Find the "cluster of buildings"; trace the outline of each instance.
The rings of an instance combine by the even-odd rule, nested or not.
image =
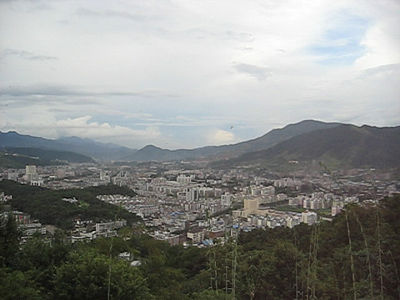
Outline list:
[[[106,222],[94,223],[90,221],[86,221],[76,220],[74,225],[74,229],[71,234],[71,239],[72,243],[80,241],[86,241],[95,239],[101,237],[112,237],[117,236],[117,230],[123,227],[128,226],[126,220],[120,220]]]
[[[244,199],[244,207],[241,209],[232,211],[232,215],[236,222],[242,224],[242,227],[248,230],[255,228],[267,228],[265,227],[273,228],[279,226],[286,226],[291,228],[302,223],[310,225],[315,224],[318,220],[317,213],[307,210],[299,213],[288,211],[281,211],[273,209],[267,206],[261,206],[259,199],[255,198],[256,199]]]
[[[226,170],[216,170],[207,168],[206,164],[201,162],[152,162],[132,165],[69,164],[71,165],[38,167],[30,165],[23,169],[0,169],[0,179],[8,179],[32,185],[38,185],[54,189],[79,188],[111,184],[127,187],[135,192],[136,196],[118,195],[98,195],[97,199],[123,208],[141,217],[146,228],[146,232],[155,238],[174,244],[186,243],[201,246],[211,246],[216,239],[222,239],[230,232],[233,225],[240,225],[241,230],[249,231],[258,228],[273,228],[279,226],[285,226],[292,228],[302,223],[315,224],[328,215],[334,216],[339,213],[347,203],[362,203],[371,199],[378,199],[400,191],[400,182],[392,179],[388,179],[385,174],[372,174],[372,170],[357,170],[335,174],[335,178],[327,174],[312,173],[306,170],[285,174],[259,169],[237,168]],[[90,220],[77,220],[71,235],[71,241],[88,240],[102,236],[115,236],[119,227],[127,225],[123,220],[113,221],[105,220],[101,223],[96,224]],[[20,223],[32,224],[26,232],[33,232],[34,228],[42,234],[44,228],[36,222],[26,223],[28,219],[21,218]],[[0,202],[8,201],[12,197],[0,192]],[[79,199],[64,197],[63,202],[78,203]]]
[[[41,235],[45,236],[47,232],[53,226],[48,226],[42,225],[37,219],[32,219],[30,215],[19,211],[14,210],[12,211],[3,211],[0,215],[0,220],[3,222],[7,222],[7,219],[10,217],[14,218],[17,225],[17,227],[21,234],[21,239],[22,243],[25,243],[27,239],[36,233]]]
[[[8,201],[12,200],[12,195],[5,195],[5,193],[4,192],[0,192],[0,203],[4,203]]]

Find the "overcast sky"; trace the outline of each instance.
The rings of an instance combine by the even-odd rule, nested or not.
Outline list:
[[[78,1],[22,1],[0,0],[0,131],[16,130],[21,133],[52,138],[76,136],[138,148],[148,144],[169,148],[185,148],[238,142],[259,136],[274,128],[306,119],[386,126],[400,125],[400,0],[331,1],[271,0],[208,0]]]

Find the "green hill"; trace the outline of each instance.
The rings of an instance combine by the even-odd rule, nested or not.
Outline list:
[[[343,125],[332,128],[319,130],[293,137],[290,139],[282,142],[269,149],[255,152],[250,152],[233,159],[218,162],[214,166],[223,167],[230,167],[240,165],[249,165],[253,164],[264,165],[273,165],[277,166],[286,164],[290,161],[297,161],[302,164],[306,164],[314,161],[321,162],[331,167],[352,168],[366,167],[383,168],[394,168],[400,166],[400,127],[389,127],[381,128],[366,126],[359,127],[352,125]]]
[[[52,190],[44,188],[20,184],[13,181],[4,180],[0,182],[0,191],[13,196],[11,203],[12,208],[29,214],[34,218],[38,219],[41,223],[55,225],[61,228],[67,229],[72,227],[73,220],[77,218],[86,219],[90,219],[94,221],[110,220],[114,220],[115,216],[126,219],[130,223],[139,220],[139,217],[123,209],[96,199],[96,195],[107,194],[115,194],[136,195],[133,191],[127,188],[110,185],[80,189]],[[80,201],[76,204],[72,204],[61,200],[65,198],[70,198],[74,197]]]
[[[85,139],[77,137],[65,137],[55,140],[32,136],[19,134],[13,130],[9,132],[0,132],[0,148],[12,147],[25,148],[36,148],[60,151],[68,151],[82,154],[86,156],[92,157],[98,160],[118,160],[135,152],[136,150],[108,143],[107,144],[93,141],[89,139]]]
[[[148,145],[126,158],[127,160],[140,161],[158,161],[177,160],[208,159],[212,160],[224,158],[229,158],[238,156],[244,153],[267,149],[281,142],[298,135],[322,129],[332,128],[340,125],[340,123],[328,123],[312,120],[304,120],[294,124],[290,124],[282,128],[274,129],[262,136],[257,138],[235,144],[216,146],[209,146],[192,149],[179,149],[175,150],[163,149],[152,145]]]
[[[17,147],[8,147],[0,151],[0,167],[11,168],[22,168],[26,165],[31,164],[43,166],[48,165],[57,165],[71,163],[88,163],[95,161],[91,158],[84,155],[72,152],[67,151],[63,151],[49,150],[37,148],[29,148],[25,147],[21,148]]]
[[[76,243],[72,245],[63,241],[62,235],[58,232],[50,243],[36,236],[23,245],[19,244],[18,233],[11,217],[0,226],[0,294],[3,299],[108,299],[149,299],[216,300],[233,299],[242,300],[275,299],[279,300],[296,299],[379,299],[392,300],[399,299],[400,291],[399,267],[400,263],[400,196],[381,200],[378,205],[349,206],[331,222],[324,222],[311,226],[301,224],[292,229],[281,227],[254,230],[248,233],[241,232],[237,244],[232,239],[210,248],[171,246],[166,242],[155,240],[137,230],[123,231],[123,237],[100,238],[88,243]],[[142,264],[133,268],[129,262],[117,257],[122,252],[129,252]]]

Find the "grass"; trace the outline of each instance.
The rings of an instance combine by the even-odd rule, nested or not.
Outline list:
[[[283,205],[285,206],[280,206],[274,207],[275,210],[289,212],[295,212],[300,213],[306,211],[307,209],[301,207],[295,206]]]

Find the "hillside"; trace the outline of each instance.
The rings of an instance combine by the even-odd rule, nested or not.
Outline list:
[[[95,162],[92,158],[84,155],[72,152],[64,151],[47,150],[35,148],[14,148],[10,147],[8,148],[0,149],[0,167],[7,168],[24,168],[26,165],[31,164],[42,166],[51,165],[60,165],[70,163],[86,163]]]
[[[90,219],[94,221],[110,220],[114,220],[116,216],[126,219],[129,223],[139,220],[140,218],[122,208],[101,201],[96,198],[97,195],[108,194],[116,194],[135,195],[135,193],[127,188],[115,186],[103,186],[80,189],[54,190],[27,185],[23,185],[10,180],[4,180],[0,182],[0,191],[13,196],[11,203],[12,208],[29,214],[44,224],[50,224],[65,229],[70,229],[73,225],[73,220],[77,218],[86,219]],[[74,197],[79,200],[79,204],[72,204],[61,200],[65,197],[70,198]]]
[[[213,160],[218,159],[235,157],[247,152],[251,152],[269,148],[292,137],[317,130],[331,128],[338,126],[340,123],[328,123],[312,120],[305,120],[295,124],[291,124],[279,129],[274,129],[261,137],[235,144],[219,146],[210,146],[192,149],[185,149],[171,150],[159,148],[153,145],[149,145],[139,150],[131,156],[126,157],[126,160],[141,161],[164,161],[171,160],[200,159],[204,158]]]
[[[23,135],[13,131],[4,133],[0,131],[0,148],[10,147],[27,148],[37,148],[50,150],[75,152],[99,160],[118,160],[135,152],[136,150],[112,144],[108,144],[96,142],[89,139],[84,139],[76,137],[67,137],[54,140],[31,136],[27,135]]]
[[[107,294],[112,299],[180,299],[184,300],[265,299],[399,299],[400,285],[398,270],[400,263],[400,244],[398,239],[400,232],[400,196],[383,199],[377,205],[347,206],[345,211],[334,218],[332,222],[324,222],[311,226],[301,224],[292,229],[281,227],[266,230],[258,229],[247,233],[241,232],[238,239],[237,248],[232,238],[211,248],[172,246],[165,242],[153,239],[137,230],[124,232],[124,237],[101,238],[91,242],[70,244],[63,241],[61,233],[57,233],[51,243],[38,237],[30,239],[26,244],[20,245],[15,224],[12,217],[0,229],[0,292],[3,299],[107,299]],[[117,257],[122,252],[131,252],[137,260],[143,262],[140,266],[132,267],[129,262]]]
[[[400,127],[391,127],[381,128],[366,126],[359,127],[352,125],[342,125],[333,128],[320,130],[297,136],[278,144],[270,149],[259,151],[246,153],[236,158],[217,162],[214,166],[223,167],[230,167],[239,165],[260,164],[284,164],[292,160],[302,163],[306,162],[317,161],[333,167],[364,167],[385,168],[400,167]]]

